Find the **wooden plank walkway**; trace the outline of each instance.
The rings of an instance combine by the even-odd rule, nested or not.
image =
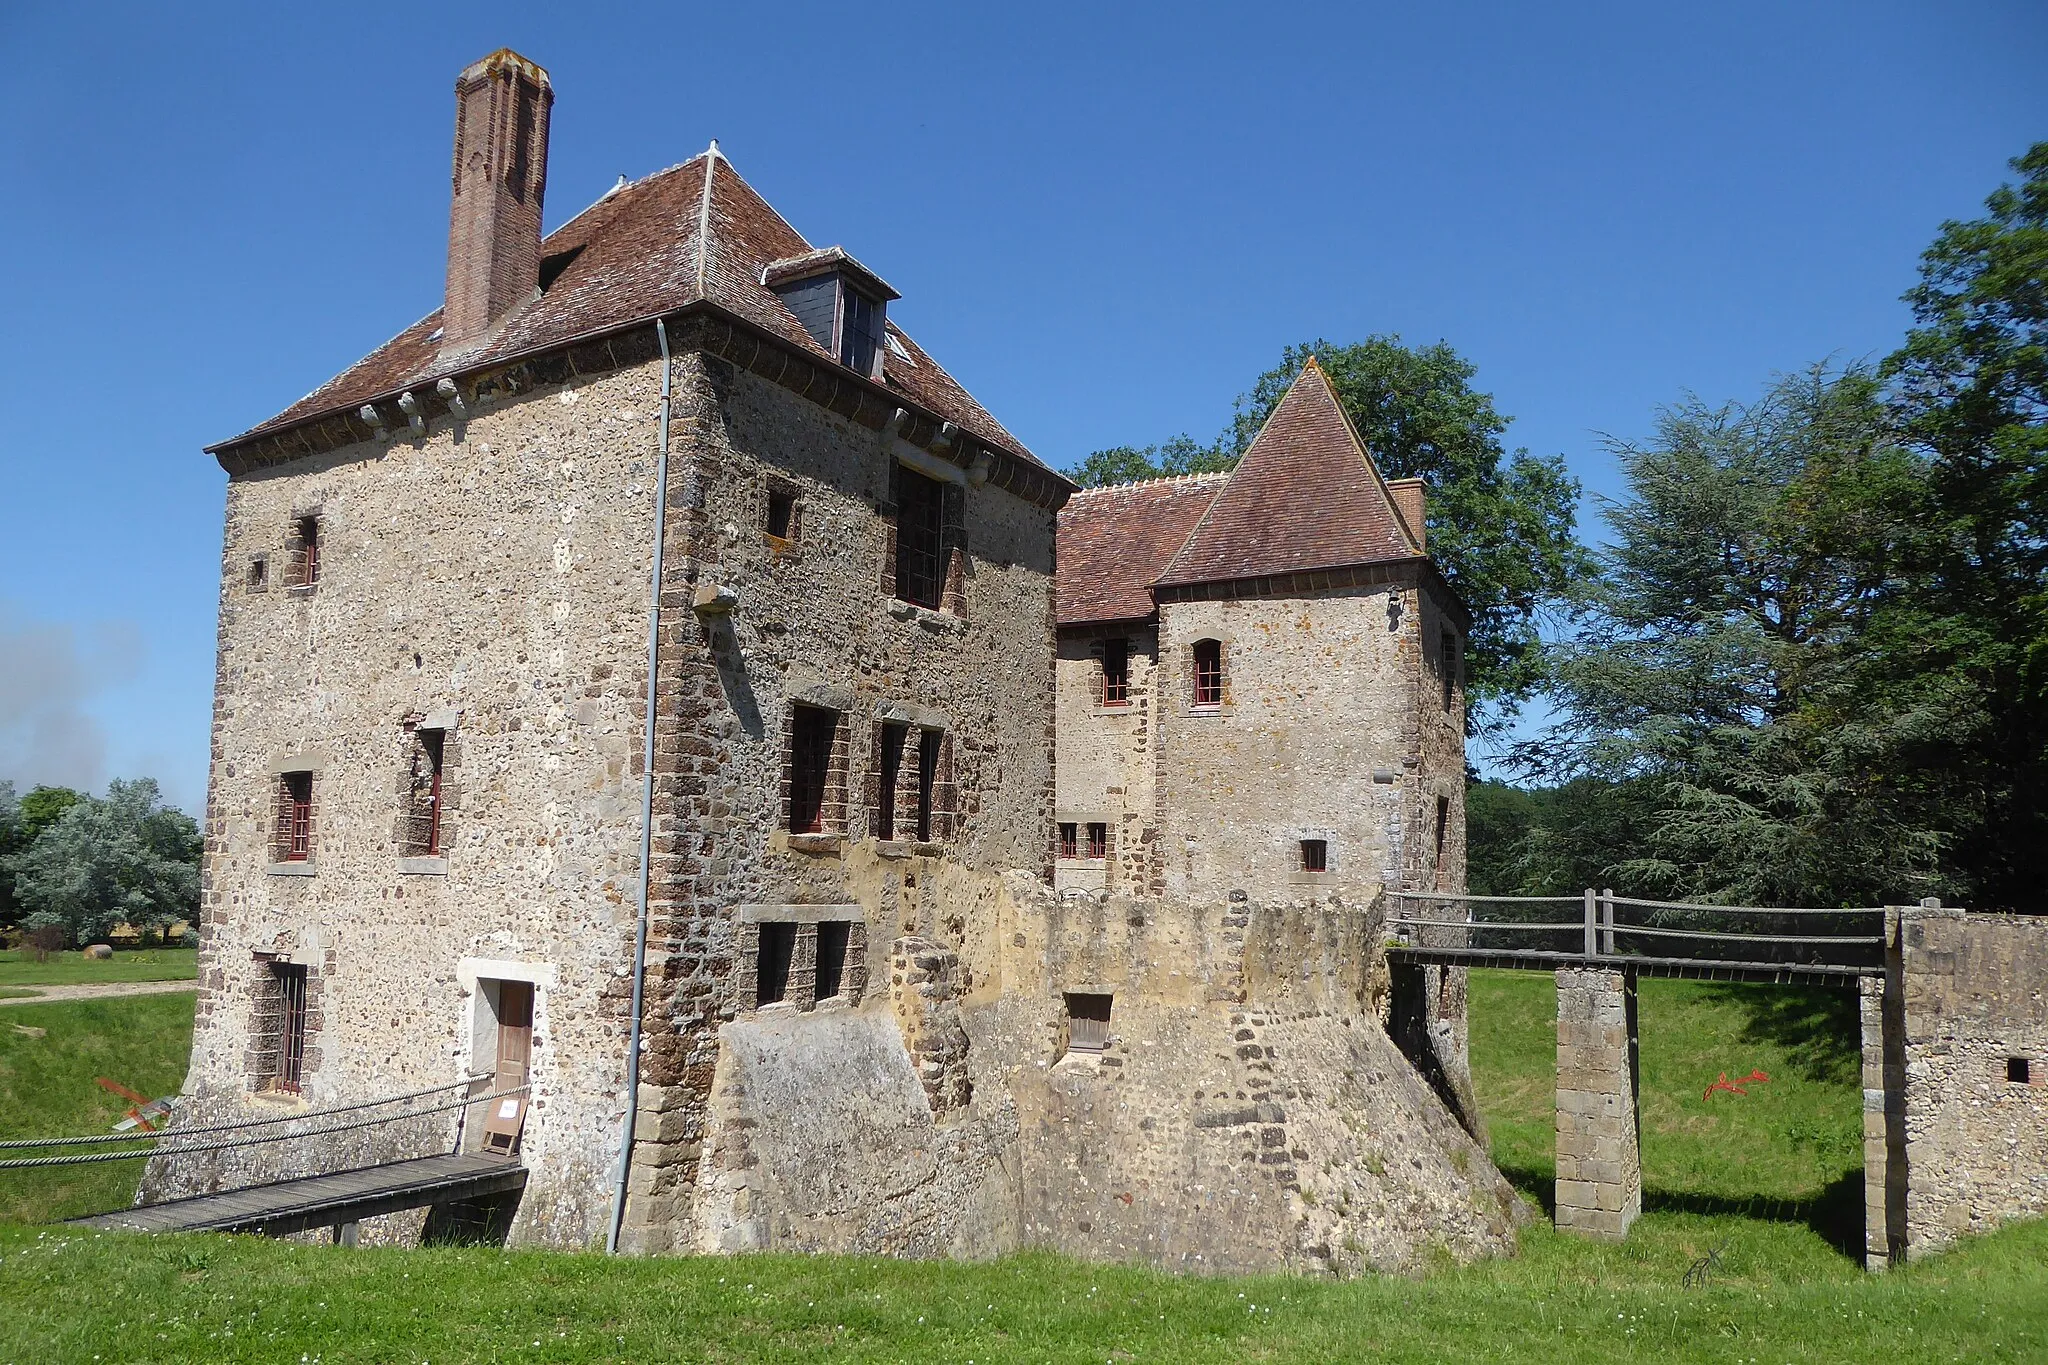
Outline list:
[[[519,1190],[525,1185],[527,1170],[514,1160],[471,1154],[426,1157],[169,1201],[71,1221],[77,1225],[99,1228],[159,1232],[188,1231],[226,1231],[278,1236],[342,1225],[397,1211]]]

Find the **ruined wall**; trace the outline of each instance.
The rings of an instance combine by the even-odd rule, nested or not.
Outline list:
[[[1108,824],[1108,856],[1100,861],[1083,857],[1058,860],[1055,888],[1143,895],[1152,890],[1157,870],[1156,785],[1153,708],[1157,650],[1157,626],[1141,623],[1061,630],[1058,643],[1056,820],[1083,826],[1094,820]],[[1130,696],[1125,706],[1102,705],[1102,644],[1113,637],[1126,641]]]
[[[772,1008],[725,1024],[714,1104],[718,1120],[702,1178],[696,1247],[886,1251],[911,1254],[987,1255],[1025,1247],[1215,1273],[1286,1269],[1325,1274],[1414,1267],[1439,1246],[1460,1259],[1512,1251],[1519,1205],[1484,1154],[1389,1040],[1383,1025],[1387,986],[1378,908],[1336,902],[1264,906],[1240,897],[1201,904],[1053,892],[1020,873],[994,903],[976,906],[999,931],[966,954],[923,939],[902,938],[858,1007]],[[1067,992],[1112,996],[1108,1044],[1099,1054],[1072,1052]]]
[[[932,457],[715,359],[685,354],[677,369],[678,459],[687,487],[677,544],[699,591],[722,586],[735,595],[729,614],[679,621],[665,633],[659,744],[676,757],[656,815],[662,874],[650,939],[646,1051],[625,1244],[639,1250],[722,1244],[738,1221],[730,1195],[752,1155],[729,1140],[730,1122],[747,1120],[728,1097],[757,1092],[746,1057],[765,1058],[781,1032],[753,1029],[739,984],[741,905],[843,904],[860,908],[871,954],[907,934],[929,938],[985,965],[1001,872],[1048,865],[1052,814],[1052,560],[1055,513],[953,470],[967,555],[950,610],[899,602],[888,588],[891,465],[900,459],[945,476]],[[936,824],[930,842],[872,837],[876,726],[884,720],[931,728],[949,737],[949,818]],[[782,783],[788,714],[799,701],[843,716],[834,814],[824,835],[792,836],[785,830]],[[795,498],[795,534],[770,537],[763,520],[771,489]],[[868,1038],[845,1019],[795,1030],[803,1040]],[[850,1213],[832,1235],[866,1247]],[[710,1232],[694,1207],[701,1181],[706,1194]]]
[[[1910,1260],[1939,1250],[1962,1235],[1987,1231],[2011,1219],[2048,1213],[2048,922],[2027,917],[1964,914],[1958,910],[1908,909],[1898,916],[1892,970],[1902,1021],[1905,1254]]]
[[[616,1150],[623,1068],[620,1010],[637,874],[640,752],[659,370],[643,365],[485,406],[471,418],[233,478],[228,485],[212,764],[208,796],[198,1023],[181,1119],[202,1121],[295,1112],[452,1081],[491,1062],[496,1033],[479,1001],[479,977],[520,976],[535,982],[532,1112],[524,1155],[533,1172],[513,1234],[521,1240],[580,1246],[603,1229],[605,1174]],[[151,1165],[145,1199],[447,1149],[457,1121],[449,1115],[317,1142],[288,1142]],[[309,1004],[303,1095],[253,1096],[250,1042],[268,967],[258,953],[307,967]],[[402,860],[397,836],[411,716],[447,724],[445,857]],[[279,867],[270,856],[280,771],[314,771],[313,858]],[[287,543],[296,517],[320,517],[320,575],[311,589],[290,587]],[[409,1232],[417,1216],[381,1229]]]

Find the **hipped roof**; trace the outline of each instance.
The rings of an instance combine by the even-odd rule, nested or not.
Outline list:
[[[1312,358],[1272,412],[1237,467],[1228,474],[1126,485],[1077,494],[1060,514],[1058,619],[1062,625],[1145,618],[1154,610],[1154,589],[1279,576],[1425,558],[1418,536],[1407,526],[1325,372]]]
[[[559,269],[545,292],[513,312],[484,343],[458,355],[444,355],[440,347],[441,313],[438,308],[275,417],[211,449],[221,449],[458,375],[564,347],[583,339],[705,302],[816,358],[837,363],[762,281],[767,265],[812,253],[815,249],[754,191],[715,147],[697,157],[614,190],[543,240],[543,272]],[[892,321],[880,382],[914,405],[1001,450],[1045,468],[1032,454]]]

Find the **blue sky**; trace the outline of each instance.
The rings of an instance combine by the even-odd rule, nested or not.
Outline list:
[[[266,418],[438,304],[443,282],[454,73],[503,44],[548,66],[557,88],[547,222],[562,223],[613,183],[688,158],[714,136],[744,175],[815,243],[843,243],[905,294],[891,313],[1045,460],[1064,467],[1102,446],[1216,433],[1236,396],[1290,341],[1385,332],[1455,344],[1514,421],[1511,442],[1564,457],[1592,493],[1615,491],[1600,434],[1643,435],[1658,406],[1689,390],[1714,400],[1752,395],[1775,371],[1884,353],[1900,335],[1916,259],[1944,218],[1974,216],[2013,156],[2048,132],[2048,7],[2031,0],[1918,4],[1085,6],[346,5],[72,5],[19,0],[0,6],[0,257],[8,266],[0,355],[0,777],[88,784],[147,772],[193,810],[204,799],[223,474],[200,448]]]

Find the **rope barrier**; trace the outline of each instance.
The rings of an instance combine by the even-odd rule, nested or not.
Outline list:
[[[25,1169],[104,1162],[158,1156],[178,1156],[325,1135],[444,1112],[523,1093],[531,1088],[524,1085],[507,1090],[396,1115],[361,1120],[305,1131],[198,1144],[171,1149],[158,1148],[119,1152],[0,1160],[0,1170]]]
[[[0,1140],[0,1149],[44,1148],[159,1140],[169,1137],[181,1138],[200,1133],[240,1130],[315,1119],[402,1102],[491,1079],[491,1073],[482,1073],[458,1081],[379,1099],[273,1117],[220,1124],[200,1125],[143,1133],[108,1134],[38,1140]]]

